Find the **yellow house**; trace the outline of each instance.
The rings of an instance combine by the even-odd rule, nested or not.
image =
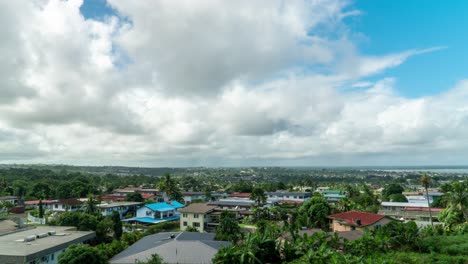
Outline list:
[[[330,226],[332,230],[336,232],[357,230],[361,230],[373,228],[382,226],[392,221],[393,219],[387,216],[378,214],[363,212],[353,211],[335,214],[327,217],[330,219]]]
[[[180,221],[180,230],[183,231],[189,226],[194,227],[200,232],[205,232],[206,226],[211,220],[210,213],[217,207],[201,203],[194,203],[186,207],[178,210],[181,214]]]

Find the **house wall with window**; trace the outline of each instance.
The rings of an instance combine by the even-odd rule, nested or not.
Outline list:
[[[211,218],[209,214],[195,213],[181,213],[180,226],[181,231],[185,230],[188,226],[191,226],[197,228],[199,232],[205,232],[205,224],[211,222]]]
[[[331,227],[334,232],[351,231],[355,230],[359,230],[363,231],[365,229],[372,229],[377,226],[382,226],[390,222],[391,222],[391,220],[387,218],[382,218],[382,219],[370,225],[364,226],[359,226],[343,224],[341,220],[335,219],[332,222],[332,223]]]

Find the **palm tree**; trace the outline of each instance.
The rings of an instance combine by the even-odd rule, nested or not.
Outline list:
[[[267,196],[262,188],[258,187],[257,187],[253,189],[251,194],[250,197],[251,200],[255,201],[256,206],[259,207],[265,204],[267,199]]]
[[[97,214],[98,210],[97,205],[95,204],[97,204],[96,200],[95,200],[93,195],[89,195],[88,197],[88,201],[84,204],[84,212],[88,214]]]
[[[465,182],[455,182],[450,186],[452,187],[450,191],[445,194],[444,198],[447,202],[448,206],[449,209],[453,211],[458,211],[462,213],[465,220],[466,222],[468,219],[468,214],[466,208],[466,207],[468,203],[468,182],[464,181]]]
[[[159,183],[159,186],[160,190],[164,192],[167,196],[169,200],[175,200],[181,202],[183,202],[183,197],[181,192],[177,184],[171,177],[169,173],[165,173],[164,175],[164,179]]]
[[[421,182],[423,187],[425,188],[426,196],[428,207],[430,219],[431,227],[434,228],[433,223],[432,215],[429,198],[428,192],[428,188],[430,184],[430,178],[427,174],[423,174],[421,177]]]

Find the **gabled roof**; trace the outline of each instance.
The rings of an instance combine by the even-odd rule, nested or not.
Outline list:
[[[68,198],[70,199],[61,199],[51,202],[51,204],[62,204],[70,206],[76,205],[80,205],[84,203],[83,202],[77,199],[73,198]]]
[[[204,214],[209,212],[213,210],[213,209],[217,207],[213,205],[209,205],[201,203],[193,203],[195,204],[191,204],[188,206],[179,210],[179,212],[184,213],[191,213]]]
[[[165,263],[211,263],[214,256],[220,248],[230,245],[230,243],[225,241],[214,241],[214,234],[193,232],[175,232],[171,233],[160,233],[144,237],[123,251],[112,258],[109,262],[112,264],[133,264],[137,260],[144,261],[150,258],[152,254],[157,254],[162,257]]]
[[[172,201],[168,202],[164,202],[144,205],[148,208],[154,211],[160,211],[160,212],[172,210],[185,207],[184,206],[184,205],[176,201]]]
[[[385,217],[385,215],[364,212],[354,211],[348,211],[350,212],[346,212],[335,214],[329,216],[327,217],[331,219],[342,220],[342,224],[346,225],[359,226],[366,226],[371,225],[375,223]],[[357,224],[356,220],[360,219],[360,225]]]

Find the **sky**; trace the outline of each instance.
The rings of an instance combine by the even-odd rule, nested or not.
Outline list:
[[[467,165],[468,147],[468,46],[465,15],[468,10],[468,2],[415,1],[329,0],[261,0],[257,1],[181,0],[136,1],[130,0],[19,0],[0,2],[0,156],[0,163],[36,163],[81,165],[164,166],[332,166]]]

